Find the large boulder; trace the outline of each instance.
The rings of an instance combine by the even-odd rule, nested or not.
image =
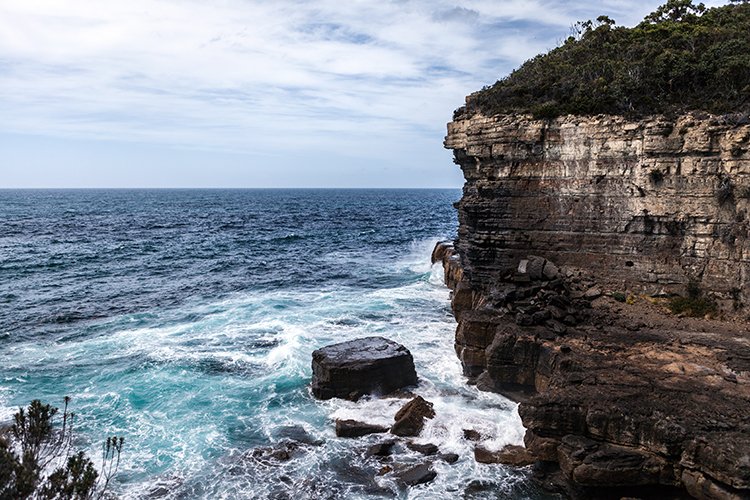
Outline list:
[[[403,345],[381,337],[367,337],[324,347],[313,352],[312,357],[312,391],[314,396],[321,399],[328,399],[336,397],[355,401],[364,394],[387,394],[404,387],[417,384],[417,378],[412,355]]]

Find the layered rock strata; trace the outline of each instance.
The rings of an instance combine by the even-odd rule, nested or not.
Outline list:
[[[492,294],[471,293],[471,297],[458,300],[465,289],[455,284],[451,302],[457,319],[456,350],[466,373],[481,389],[501,393],[521,402],[519,412],[526,430],[525,445],[538,462],[539,479],[552,489],[559,489],[573,498],[619,498],[625,494],[646,498],[672,498],[684,491],[696,498],[739,499],[750,498],[750,337],[746,325],[699,319],[676,319],[665,314],[660,306],[640,297],[629,305],[602,294],[600,286],[584,273],[560,267],[556,276],[528,275],[529,263],[541,259],[544,265],[557,266],[537,256],[529,256],[498,278],[498,289]],[[455,260],[445,257],[442,264],[448,269]],[[448,257],[453,252],[446,243],[442,252]]]
[[[521,116],[486,117],[459,112],[449,125],[445,146],[454,151],[454,158],[467,180],[458,209],[460,223],[458,248],[467,277],[474,288],[485,291],[493,288],[498,273],[526,254],[541,255],[563,265],[585,268],[599,279],[617,286],[651,292],[681,292],[690,281],[715,294],[725,307],[739,306],[750,301],[750,219],[750,124],[732,119],[693,114],[674,120],[659,117],[632,122],[620,117],[565,117],[552,120],[537,120]]]
[[[501,392],[522,402],[518,410],[527,429],[526,446],[535,457],[540,480],[578,498],[640,497],[667,498],[687,494],[697,498],[750,498],[750,333],[746,323],[672,317],[650,297],[684,292],[688,284],[696,285],[720,305],[726,316],[740,317],[750,296],[750,247],[746,217],[750,201],[750,126],[692,114],[674,121],[658,118],[635,123],[612,117],[585,118],[571,117],[542,122],[523,117],[464,116],[459,111],[446,139],[466,177],[463,197],[458,205],[460,226],[455,248],[445,243],[437,246],[432,259],[443,263],[457,321],[456,348],[466,374],[483,389]]]

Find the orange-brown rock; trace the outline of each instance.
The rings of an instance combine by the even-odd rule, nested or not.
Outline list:
[[[391,428],[390,433],[400,436],[418,436],[424,425],[424,419],[431,419],[435,417],[435,412],[433,408],[433,404],[427,401],[420,396],[417,396],[402,407],[396,414],[394,418],[395,422]]]
[[[533,464],[536,458],[525,448],[520,446],[509,445],[498,451],[492,451],[480,446],[476,446],[474,450],[475,460],[480,463],[489,464],[502,464],[517,467],[521,467]]]

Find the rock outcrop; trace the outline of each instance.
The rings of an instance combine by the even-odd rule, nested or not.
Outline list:
[[[433,404],[427,401],[420,396],[417,396],[406,404],[398,411],[394,417],[395,422],[391,428],[390,432],[395,435],[404,437],[409,436],[418,436],[423,428],[425,419],[431,419],[435,417],[435,412],[433,408]]]
[[[361,437],[371,434],[383,433],[388,432],[389,428],[382,426],[349,419],[337,419],[335,422],[335,432],[338,437],[353,438]]]
[[[401,471],[397,471],[396,476],[401,483],[408,486],[415,486],[421,484],[429,483],[436,478],[437,474],[432,468],[430,464],[428,463],[407,468]]]
[[[481,446],[476,446],[474,450],[475,460],[480,463],[491,464],[500,464],[511,465],[517,467],[523,467],[534,463],[537,459],[525,448],[520,446],[508,445],[498,451],[492,451]]]
[[[364,394],[387,394],[407,386],[418,384],[412,354],[402,345],[381,337],[369,337],[331,345],[314,351],[312,355],[312,368],[313,372],[312,391],[315,397],[322,399],[338,398],[356,400]]]
[[[615,117],[569,117],[546,121],[520,117],[469,116],[458,113],[445,141],[466,176],[463,199],[458,203],[460,225],[457,242],[437,244],[432,260],[443,262],[457,324],[456,348],[467,376],[482,389],[500,392],[521,402],[519,412],[526,429],[526,449],[536,458],[539,481],[579,499],[627,496],[662,498],[686,493],[697,498],[750,499],[750,327],[741,321],[750,296],[750,240],[746,218],[750,203],[750,125],[737,125],[718,117],[690,115],[672,121],[659,117],[637,122]],[[689,283],[702,289],[733,322],[670,316],[655,297],[684,292]]]
[[[541,255],[560,265],[584,268],[607,284],[647,292],[681,292],[690,281],[713,293],[729,308],[750,302],[750,218],[750,124],[737,125],[731,119],[695,114],[672,120],[660,117],[635,122],[619,117],[565,117],[552,120],[537,120],[521,116],[486,117],[459,113],[449,125],[446,142],[467,179],[458,209],[460,223],[458,245],[464,271],[475,290],[491,290],[498,274],[526,255]]]

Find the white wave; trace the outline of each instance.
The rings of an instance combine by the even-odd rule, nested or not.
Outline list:
[[[286,325],[279,336],[281,344],[270,351],[266,357],[265,362],[271,367],[288,361],[296,356],[300,349],[302,341],[305,337],[305,332],[302,328],[294,326]]]
[[[507,468],[475,464],[472,444],[463,438],[463,429],[470,428],[482,434],[482,445],[495,450],[507,444],[522,444],[523,430],[515,405],[498,395],[483,393],[467,385],[452,345],[456,326],[448,311],[448,296],[440,265],[430,265],[429,256],[438,238],[412,242],[409,253],[391,265],[409,278],[404,285],[375,290],[340,289],[247,293],[174,313],[171,324],[157,318],[146,327],[137,327],[125,318],[112,322],[108,335],[79,338],[53,344],[17,344],[0,353],[0,360],[17,369],[54,363],[78,367],[77,376],[85,382],[74,402],[80,413],[105,415],[85,430],[89,433],[121,433],[128,436],[122,469],[129,482],[117,488],[123,498],[139,498],[163,484],[175,496],[228,497],[262,495],[256,471],[246,470],[236,476],[229,475],[223,460],[244,454],[261,440],[271,440],[281,425],[300,425],[326,444],[266,474],[269,482],[288,474],[299,492],[301,477],[308,473],[335,482],[335,473],[326,469],[337,457],[346,456],[359,463],[364,440],[336,439],[332,422],[338,418],[349,418],[388,426],[405,399],[366,398],[356,403],[341,400],[313,401],[305,384],[310,377],[310,352],[326,344],[379,334],[404,344],[413,354],[421,382],[415,392],[435,404],[436,418],[429,420],[417,442],[438,444],[442,452],[458,453],[461,458],[456,465],[434,464],[439,476],[434,483],[402,494],[410,498],[460,498],[466,478],[511,481]],[[0,418],[12,415],[13,392],[0,392]],[[203,489],[189,490],[199,481]],[[407,452],[408,460],[420,458]],[[347,259],[349,254],[331,257]],[[197,370],[204,363],[209,369]]]

